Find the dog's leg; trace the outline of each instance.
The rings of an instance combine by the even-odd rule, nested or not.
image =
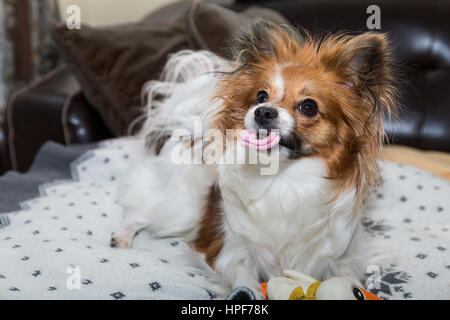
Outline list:
[[[262,293],[260,284],[258,280],[258,275],[253,274],[252,270],[248,270],[243,263],[239,263],[235,268],[235,274],[236,276],[233,285],[233,290],[239,287],[246,287],[250,289],[258,300],[264,300],[265,298]]]
[[[349,265],[341,263],[341,264],[338,265],[338,275],[351,281],[356,285],[363,287],[363,286],[357,272],[351,267]]]
[[[259,281],[259,275],[257,263],[251,261],[251,256],[243,243],[236,237],[227,238],[215,262],[215,269],[228,287],[231,287],[233,290],[240,287],[245,287],[251,290],[257,299],[265,299],[261,291],[261,287]]]
[[[131,248],[133,240],[137,232],[142,229],[148,226],[150,222],[144,222],[141,218],[140,220],[134,219],[133,215],[127,214],[125,218],[124,225],[121,229],[116,235],[111,238],[110,246],[120,248]]]
[[[340,276],[352,281],[355,284],[362,287],[362,281],[366,276],[367,269],[374,252],[374,245],[366,239],[362,229],[362,224],[358,224],[354,234],[353,239],[344,255],[337,259],[336,264],[335,276]]]

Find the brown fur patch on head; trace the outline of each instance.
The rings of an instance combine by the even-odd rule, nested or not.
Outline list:
[[[384,136],[382,119],[384,111],[390,114],[395,113],[396,104],[392,60],[387,38],[384,34],[370,32],[355,36],[346,35],[328,36],[317,40],[307,34],[304,41],[296,29],[286,26],[279,26],[262,21],[257,21],[237,38],[235,49],[234,69],[220,80],[216,98],[223,99],[223,108],[216,126],[222,129],[244,129],[244,119],[249,109],[255,105],[256,96],[259,91],[264,90],[270,94],[268,102],[279,108],[284,108],[295,120],[295,134],[301,142],[301,149],[310,151],[298,154],[321,159],[327,166],[328,178],[336,182],[337,195],[350,188],[355,188],[358,195],[365,195],[370,185],[374,183],[378,172],[377,159]],[[308,117],[300,111],[300,105],[307,99],[312,99],[317,103],[318,111],[316,115]],[[273,78],[282,76],[284,93],[274,85]]]

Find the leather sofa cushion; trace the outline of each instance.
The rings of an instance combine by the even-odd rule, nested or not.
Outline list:
[[[141,89],[145,82],[158,78],[169,54],[184,49],[208,49],[225,56],[224,46],[230,39],[231,34],[239,28],[247,24],[255,17],[262,17],[277,23],[288,23],[281,15],[271,10],[259,8],[252,8],[242,13],[237,13],[216,5],[194,1],[175,3],[161,9],[136,23],[95,28],[87,25],[82,25],[80,30],[69,30],[64,24],[54,28],[54,37],[71,70],[77,78],[89,103],[98,110],[105,123],[116,136],[127,135],[130,124],[143,112],[141,100]]]

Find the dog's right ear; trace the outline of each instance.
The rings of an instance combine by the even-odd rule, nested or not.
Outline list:
[[[294,28],[287,25],[277,25],[271,22],[260,19],[254,21],[245,29],[239,33],[235,37],[233,45],[234,52],[234,59],[238,64],[239,69],[245,66],[258,63],[261,59],[268,58],[275,58],[281,60],[289,53],[296,49],[303,44],[303,39],[299,32]]]
[[[257,20],[252,22],[246,30],[242,30],[235,38],[233,47],[234,49],[234,57],[241,65],[246,65],[252,62],[258,62],[258,59],[263,55],[270,56],[274,54],[275,50],[275,45],[273,39],[273,34],[275,31],[276,26],[272,23],[261,20]]]

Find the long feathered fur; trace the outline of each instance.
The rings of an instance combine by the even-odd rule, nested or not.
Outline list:
[[[213,99],[206,98],[213,96],[214,87],[206,85],[211,81],[211,77],[215,78],[215,73],[229,68],[229,62],[208,51],[199,51],[183,50],[171,56],[163,70],[160,79],[148,82],[144,86],[142,95],[145,102],[145,113],[146,119],[138,135],[144,137],[147,148],[155,148],[156,153],[173,132],[178,129],[188,130],[190,136],[194,136],[194,123],[201,122],[205,131],[208,127],[208,122],[213,120],[213,115],[219,108],[214,103]],[[200,92],[196,95],[189,95],[183,88]],[[184,99],[186,103],[178,103]]]
[[[139,227],[149,225],[156,236],[186,235],[187,240],[196,240],[206,249],[212,243],[211,255],[207,257],[225,288],[246,285],[258,294],[260,277],[269,278],[280,274],[283,268],[296,269],[318,278],[340,275],[352,277],[346,270],[354,268],[363,272],[361,249],[358,233],[360,203],[377,175],[377,158],[384,134],[382,123],[383,112],[394,113],[396,104],[392,62],[386,38],[383,34],[368,33],[356,36],[340,35],[321,38],[303,37],[293,28],[258,21],[237,38],[235,59],[231,63],[207,52],[183,51],[171,57],[159,81],[150,82],[145,89],[147,117],[138,137],[158,154],[145,157],[141,163],[135,163],[124,178],[119,202],[127,211],[128,221],[139,221]],[[255,167],[237,164],[216,166],[212,175],[207,166],[175,166],[170,157],[171,150],[162,143],[177,129],[186,130],[191,137],[194,133],[193,123],[199,120],[204,130],[211,128],[225,129],[245,129],[244,119],[255,109],[255,97],[259,90],[277,86],[278,81],[283,89],[273,104],[288,118],[299,140],[291,143],[300,145],[298,157],[283,159],[279,172],[272,176],[261,176]],[[319,117],[311,118],[300,115],[297,106],[304,97],[313,97],[321,103]],[[129,223],[122,234],[129,237]],[[247,150],[238,147],[236,152],[242,155]],[[210,191],[217,187],[221,195]],[[201,263],[209,272],[213,270]]]

